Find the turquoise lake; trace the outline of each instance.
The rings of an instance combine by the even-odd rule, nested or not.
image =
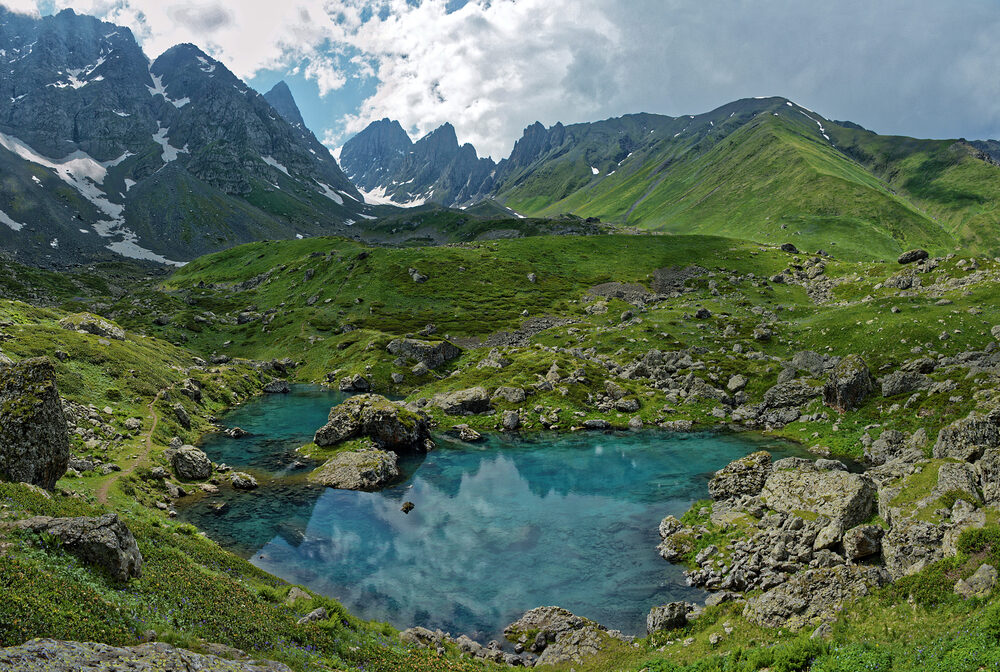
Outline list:
[[[253,472],[263,487],[248,494],[224,489],[219,495],[199,499],[180,509],[181,517],[199,526],[218,542],[277,576],[339,599],[355,615],[389,622],[400,628],[416,625],[467,634],[482,641],[499,637],[503,627],[534,606],[558,605],[629,634],[645,634],[645,617],[651,607],[675,600],[699,600],[704,594],[685,585],[681,568],[663,561],[656,553],[658,522],[667,514],[681,515],[695,501],[707,496],[707,483],[713,472],[736,458],[762,448],[774,451],[776,459],[802,451],[752,435],[646,432],[552,434],[519,438],[495,436],[474,446],[438,436],[438,450],[401,460],[405,480],[379,493],[365,493],[321,488],[304,483],[302,476],[317,465],[296,465],[295,448],[310,441],[314,431],[324,424],[330,407],[345,395],[313,388],[297,387],[290,395],[271,395],[243,405],[224,420],[253,434],[238,441],[214,434],[202,446],[213,460]],[[399,510],[405,500],[416,506],[408,515]],[[229,505],[222,513],[214,508],[221,500]]]

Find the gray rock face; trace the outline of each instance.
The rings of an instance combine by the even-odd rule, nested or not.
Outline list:
[[[249,660],[231,660],[210,655],[198,654],[163,643],[148,643],[133,647],[115,647],[105,644],[62,641],[47,639],[35,639],[18,646],[0,649],[0,669],[13,670],[20,672],[79,672],[83,670],[98,670],[105,672],[290,672],[290,668],[280,663],[270,661],[260,662]]]
[[[1000,448],[986,448],[981,458],[975,465],[982,487],[983,498],[987,504],[994,505],[1000,502]]]
[[[60,326],[67,330],[83,332],[98,336],[115,340],[125,340],[125,333],[123,329],[110,321],[89,313],[81,313],[67,316],[59,322]]]
[[[29,483],[51,490],[66,470],[70,455],[66,420],[56,384],[53,366],[48,359],[40,358],[26,360],[16,364],[0,364],[0,480]]]
[[[467,415],[484,413],[490,411],[490,398],[485,388],[481,387],[474,387],[444,395],[438,395],[431,401],[434,405],[442,409],[447,415]]]
[[[694,605],[686,602],[673,602],[665,605],[653,607],[647,617],[646,621],[648,634],[661,631],[679,628],[687,624],[687,616],[694,610]]]
[[[747,601],[743,614],[751,622],[767,627],[787,627],[792,630],[798,630],[834,616],[848,601],[866,595],[874,588],[886,584],[888,577],[882,568],[837,566],[829,569],[811,569],[793,576],[783,584]]]
[[[964,494],[976,503],[981,502],[978,490],[977,472],[973,465],[966,463],[948,463],[940,465],[938,481],[934,494],[943,495],[950,492]]]
[[[861,406],[866,398],[874,391],[874,382],[867,366],[862,358],[858,355],[848,355],[842,359],[834,369],[823,389],[824,403],[828,406],[842,413],[854,410]]]
[[[894,522],[893,526],[882,540],[882,553],[885,566],[893,579],[919,571],[931,563],[943,558],[942,543],[945,532],[938,526],[928,522],[903,520]]]
[[[368,450],[342,452],[331,458],[322,466],[310,475],[310,480],[332,488],[353,490],[372,491],[381,489],[399,477],[398,455],[392,451]]]
[[[284,394],[290,392],[290,386],[286,380],[274,379],[263,386],[263,392],[270,394]]]
[[[864,456],[869,465],[878,466],[902,456],[908,449],[905,434],[896,430],[885,430],[877,439],[864,449]]]
[[[503,399],[509,403],[523,403],[527,397],[524,389],[519,387],[501,386],[496,389],[494,393],[493,398]]]
[[[961,579],[954,585],[954,592],[966,599],[970,599],[976,597],[986,597],[993,589],[997,585],[998,573],[996,568],[988,564],[982,564],[972,576],[967,579]]]
[[[719,501],[732,499],[743,496],[755,496],[760,494],[771,472],[771,454],[765,451],[759,451],[746,457],[734,461],[716,473],[709,483],[709,492],[713,500]]]
[[[167,451],[169,459],[177,477],[183,480],[199,481],[208,479],[212,473],[212,462],[204,452],[192,445],[182,445],[179,449]]]
[[[503,411],[502,418],[502,427],[504,431],[511,432],[518,430],[520,427],[520,417],[517,411],[511,410]]]
[[[63,548],[86,563],[102,567],[118,580],[125,581],[141,575],[143,560],[132,533],[114,512],[98,517],[54,518],[42,516],[25,519],[14,524],[18,527],[37,533],[44,533],[58,538]]]
[[[901,254],[898,258],[898,263],[904,265],[924,260],[929,257],[929,253],[925,250],[917,248],[907,251]]]
[[[789,469],[779,468],[780,461],[768,476],[760,496],[770,509],[786,513],[804,511],[826,516],[834,523],[839,524],[842,530],[860,524],[871,515],[875,501],[876,488],[867,477],[838,470],[820,470],[810,463]]]
[[[979,459],[985,449],[1000,447],[1000,411],[992,411],[985,415],[973,412],[968,416],[941,429],[933,450],[934,458],[954,457],[961,460],[972,461]]]
[[[357,393],[366,393],[372,391],[372,386],[369,380],[360,374],[354,374],[354,375],[342,378],[339,383],[339,389],[342,392]]]
[[[872,556],[880,552],[881,548],[881,542],[884,532],[883,528],[875,525],[862,525],[850,529],[844,533],[843,542],[845,557],[849,560],[854,561]]]
[[[815,386],[804,380],[794,380],[777,384],[766,391],[763,398],[764,404],[770,408],[781,408],[799,406],[817,397],[823,392],[822,388]]]
[[[426,421],[419,415],[403,408],[376,394],[364,394],[349,398],[331,409],[327,424],[316,432],[314,440],[318,446],[327,447],[351,438],[368,437],[380,448],[393,451],[424,450],[430,438]]]
[[[424,364],[428,369],[434,369],[460,356],[462,350],[448,341],[432,342],[404,338],[402,339],[395,339],[388,344],[387,349],[391,354]]]
[[[577,616],[565,609],[553,606],[534,608],[527,612],[519,619],[504,629],[504,635],[510,641],[528,644],[526,633],[534,632],[538,634],[532,643],[533,650],[540,653],[536,665],[548,665],[569,662],[579,663],[599,652],[613,639],[625,639],[620,633],[609,631],[603,626],[591,620]]]
[[[880,380],[881,392],[883,397],[889,397],[911,393],[917,390],[924,389],[929,386],[931,382],[928,377],[918,372],[898,371],[885,376]]]

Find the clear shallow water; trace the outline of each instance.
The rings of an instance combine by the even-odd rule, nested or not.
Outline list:
[[[499,637],[502,627],[532,607],[555,604],[630,634],[643,634],[649,608],[669,601],[698,598],[701,592],[685,586],[681,569],[662,560],[656,553],[658,521],[667,514],[681,515],[695,500],[705,497],[710,474],[733,459],[766,446],[781,457],[801,452],[751,435],[635,433],[547,435],[518,439],[495,437],[474,446],[438,437],[439,450],[401,461],[406,480],[377,494],[311,487],[301,478],[312,466],[294,468],[295,448],[309,441],[314,430],[324,423],[330,406],[344,396],[320,390],[299,388],[291,395],[266,397],[234,411],[225,420],[254,434],[238,441],[215,435],[203,446],[212,459],[262,474],[266,485],[252,493],[225,492],[183,508],[180,515],[267,571],[341,600],[354,614],[404,627],[420,625],[485,639]],[[399,511],[403,501],[412,501],[416,508],[408,515]],[[210,506],[224,499],[230,507],[220,514]]]

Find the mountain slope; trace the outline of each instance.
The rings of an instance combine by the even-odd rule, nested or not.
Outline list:
[[[0,9],[0,55],[9,65],[0,74],[0,98],[11,101],[0,113],[0,163],[12,177],[0,183],[1,241],[5,249],[32,263],[63,264],[99,258],[114,253],[163,262],[188,260],[202,253],[253,240],[341,232],[370,210],[326,149],[304,125],[291,124],[266,101],[223,66],[192,45],[176,45],[150,64],[127,29],[67,11],[37,20]]]

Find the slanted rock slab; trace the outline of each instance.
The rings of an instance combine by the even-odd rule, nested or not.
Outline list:
[[[839,470],[822,470],[807,461],[790,468],[778,468],[783,461],[779,461],[768,476],[761,494],[763,500],[770,509],[786,513],[805,512],[827,516],[832,522],[840,525],[842,529],[848,529],[865,521],[871,514],[875,503],[876,489],[874,484],[864,476]]]
[[[143,560],[132,533],[114,512],[97,517],[51,518],[43,515],[15,522],[15,526],[39,534],[44,533],[58,538],[63,549],[79,558],[86,563],[102,567],[118,580],[125,581],[141,575]]]

